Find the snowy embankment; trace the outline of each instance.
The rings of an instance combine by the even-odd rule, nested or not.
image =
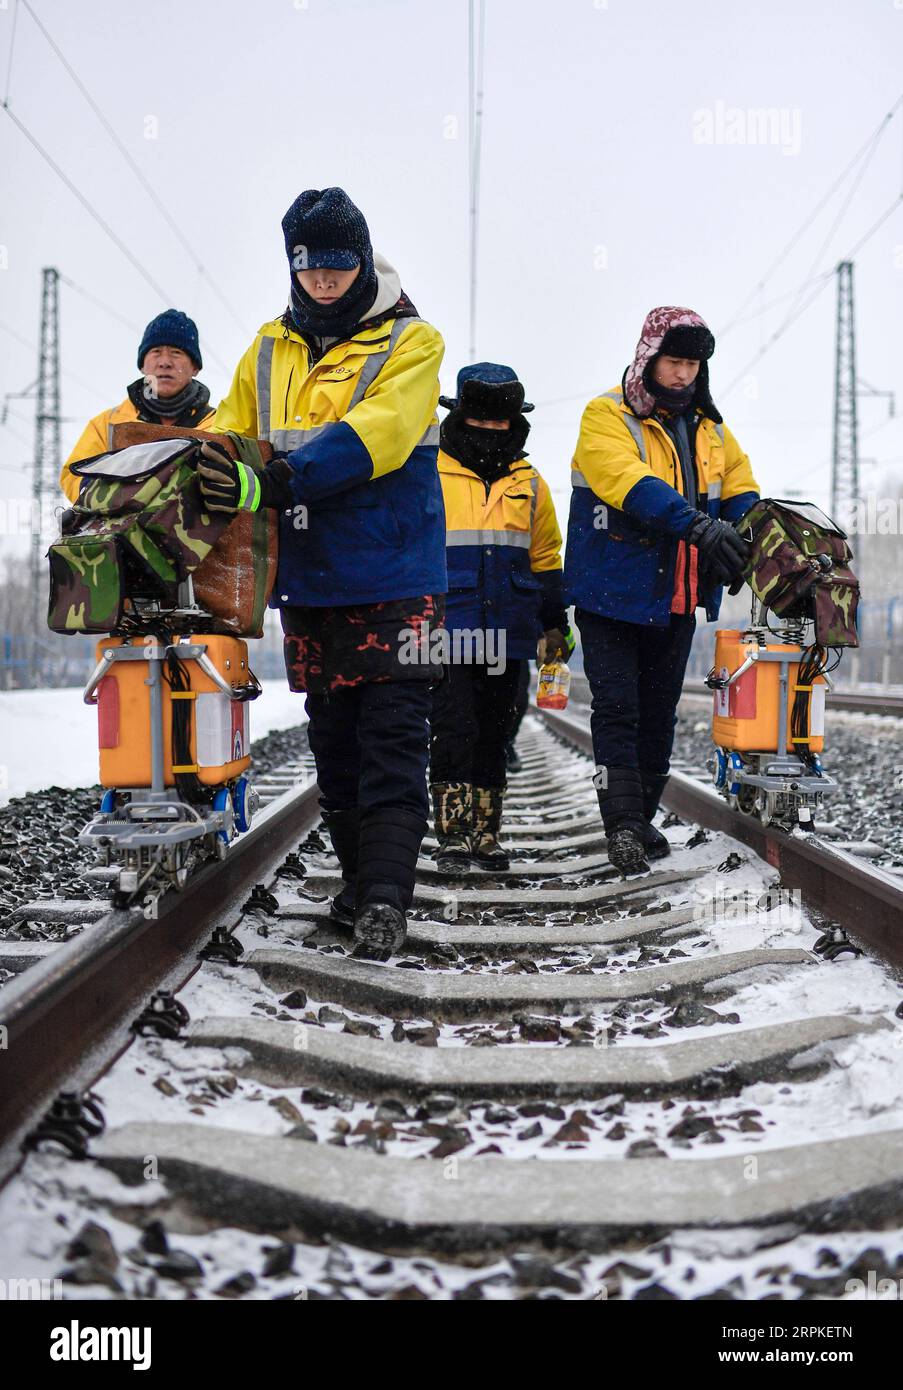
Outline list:
[[[0,806],[15,797],[53,785],[68,787],[91,786],[98,781],[97,710],[82,703],[81,688],[0,691]],[[306,721],[303,696],[291,693],[282,679],[266,682],[263,693],[251,707],[251,739]]]

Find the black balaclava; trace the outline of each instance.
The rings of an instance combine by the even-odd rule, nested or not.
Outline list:
[[[308,190],[300,194],[285,214],[282,225],[291,273],[289,313],[293,324],[301,332],[320,337],[344,338],[351,335],[376,299],[378,286],[369,231],[364,216],[341,188],[328,188],[324,190]],[[296,276],[296,271],[321,267],[352,269],[359,264],[361,272],[345,293],[331,305],[319,304],[303,290]]]
[[[448,414],[440,427],[440,445],[443,451],[473,471],[486,482],[491,482],[504,474],[512,464],[524,456],[524,447],[531,425],[522,415],[512,420],[508,430],[489,429],[465,424],[465,418],[479,418],[468,408],[459,406]],[[481,418],[505,418],[491,415]]]
[[[440,430],[440,444],[444,451],[472,470],[486,483],[490,483],[505,473],[513,463],[524,456],[524,445],[531,426],[522,412],[534,409],[525,399],[524,387],[511,368],[495,363],[479,363],[461,369],[458,374],[456,398],[440,397],[440,403],[450,408]],[[481,420],[509,420],[508,430],[489,429],[465,424],[467,418]]]

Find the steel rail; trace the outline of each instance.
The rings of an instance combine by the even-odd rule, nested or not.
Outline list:
[[[827,712],[838,711],[857,713],[870,713],[898,717],[903,716],[903,696],[889,693],[872,693],[834,690],[827,695],[826,706]],[[693,697],[711,699],[712,692],[702,684],[693,684],[686,687],[682,694]]]
[[[903,884],[887,873],[819,840],[816,835],[790,834],[773,826],[763,826],[759,820],[734,809],[713,789],[680,772],[672,771],[662,799],[666,808],[684,819],[723,833],[743,843],[777,870],[783,887],[800,891],[805,902],[848,931],[852,939],[874,950],[895,967],[903,967]],[[548,709],[542,713],[549,727],[573,745],[592,755],[592,742],[588,719]]]
[[[855,713],[870,713],[895,717],[903,717],[903,694],[879,692],[865,692],[834,690],[827,697],[827,713],[834,710]],[[589,683],[585,676],[578,673],[571,673],[571,697],[575,702],[585,705],[590,703]],[[711,699],[712,693],[703,683],[691,682],[684,687],[682,697]]]
[[[147,919],[140,909],[113,910],[8,983],[0,992],[0,1184],[19,1166],[21,1139],[61,1089],[86,1090],[132,1040],[129,1026],[157,989],[178,990],[198,968],[197,952],[216,926],[234,926],[242,897],[258,882],[266,878],[316,820],[318,813],[317,785],[313,782],[283,793],[260,812],[250,831],[236,840],[223,861],[211,862],[191,878],[181,892],[170,891],[159,900],[157,919]]]

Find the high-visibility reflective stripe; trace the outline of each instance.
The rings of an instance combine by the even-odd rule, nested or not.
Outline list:
[[[273,354],[275,345],[275,338],[263,338],[258,352],[256,378],[259,438],[269,439],[275,448],[288,452],[305,446],[328,426],[322,425],[300,430],[270,429],[270,410]],[[421,320],[409,316],[394,320],[384,349],[369,355],[359,375],[347,409],[351,410],[360,402],[390,356],[400,336],[408,326]],[[439,444],[439,426],[434,424],[429,426],[415,446]]]
[[[710,501],[720,499],[722,492],[722,480],[718,479],[710,482],[708,486],[708,498]]]
[[[529,480],[532,494],[530,519],[531,531],[534,524],[535,513],[537,508],[539,479],[536,474]]]
[[[305,447],[338,421],[301,429],[288,429],[270,430],[269,435],[270,441],[275,449],[289,453]],[[439,426],[435,424],[428,427],[417,443],[416,448],[425,445],[439,445]]]
[[[113,434],[114,426],[111,420],[108,424],[108,449],[113,450]]]
[[[580,470],[572,465],[571,474],[571,484],[575,487],[579,487],[590,488],[590,485]]]
[[[724,443],[725,438],[724,427],[723,423],[716,423],[715,428],[716,434],[722,444]]]
[[[321,435],[324,430],[329,428],[329,424],[313,426],[306,429],[288,429],[270,430],[269,438],[275,449],[291,452],[305,446]]]
[[[350,401],[348,409],[353,409],[361,400],[391,354],[400,335],[411,323],[419,320],[408,317],[396,319],[393,323],[386,346],[382,351],[373,353],[368,357],[360,374]]]
[[[642,425],[639,419],[632,414],[621,412],[621,418],[629,430],[637,447],[641,462],[646,463],[646,453]],[[623,402],[623,393],[618,389],[604,393],[604,398],[617,402],[620,406]]]
[[[646,463],[646,456],[645,445],[642,426],[639,420],[634,416],[630,414],[623,414],[621,418],[627,426],[633,438],[638,450],[641,462]]]
[[[479,545],[480,546],[505,545],[529,549],[531,541],[530,533],[490,529],[448,530],[446,537],[447,546]]]
[[[256,368],[256,382],[258,417],[258,437],[267,440],[270,436],[270,410],[272,367],[275,338],[264,337],[259,347]]]

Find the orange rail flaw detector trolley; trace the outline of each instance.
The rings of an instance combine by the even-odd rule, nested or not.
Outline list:
[[[249,703],[262,689],[249,667],[247,643],[235,636],[208,634],[183,636],[162,632],[102,638],[97,647],[97,665],[84,692],[84,702],[97,706],[101,784],[105,788],[100,810],[78,838],[100,850],[101,864],[119,866],[115,900],[120,907],[131,904],[142,891],[146,916],[155,916],[157,899],[167,886],[183,888],[193,865],[209,858],[224,858],[233,835],[249,829],[258,799],[245,774],[250,766]]]
[[[754,599],[752,621],[747,630],[717,630],[714,665],[705,683],[714,691],[712,727],[714,757],[710,764],[714,784],[734,807],[757,818],[764,824],[776,823],[787,829],[813,829],[812,814],[824,795],[838,785],[825,772],[819,756],[824,748],[825,697],[832,685],[824,667],[824,651],[814,646],[804,647],[805,623],[785,620],[777,630],[764,625],[764,612]]]

